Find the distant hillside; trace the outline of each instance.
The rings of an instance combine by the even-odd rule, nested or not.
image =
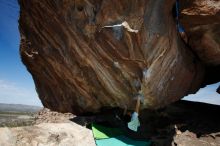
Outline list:
[[[26,113],[29,112],[27,113],[37,112],[44,107],[34,106],[27,105],[17,104],[8,104],[0,103],[0,112],[22,112]]]

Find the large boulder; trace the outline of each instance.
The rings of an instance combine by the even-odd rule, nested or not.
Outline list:
[[[189,39],[189,44],[192,49],[198,56],[202,61],[202,62],[208,66],[215,66],[220,65],[220,11],[220,1],[212,0],[180,0],[181,10],[181,16],[180,20],[181,22],[184,26]]]
[[[200,87],[203,81],[204,75],[204,67],[200,62],[191,49],[182,41],[176,29],[175,19],[172,14],[172,10],[176,0],[103,0],[46,0],[42,1],[36,0],[20,0],[21,7],[19,24],[21,39],[20,52],[22,60],[33,77],[39,97],[45,107],[62,112],[71,112],[77,114],[88,112],[95,112],[104,107],[118,107],[132,109],[135,104],[133,97],[139,93],[144,95],[144,102],[141,108],[158,109],[180,99],[190,93],[197,91]]]
[[[203,86],[209,84],[215,83],[219,81],[220,81],[220,75],[219,77],[220,71],[220,29],[219,31],[220,23],[220,1],[212,0],[180,0],[181,15],[180,20],[186,31],[186,33],[188,37],[188,45],[205,66],[205,78],[203,84]]]

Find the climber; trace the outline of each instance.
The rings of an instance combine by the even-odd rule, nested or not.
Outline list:
[[[180,24],[179,19],[179,0],[176,0],[175,10],[176,10],[175,14],[176,22],[177,29],[181,37],[185,42],[186,44],[188,41],[188,39],[184,29],[182,25]]]
[[[131,120],[128,124],[128,127],[129,129],[134,131],[137,132],[139,125],[140,127],[139,117],[138,119],[139,113],[139,112],[141,101],[143,101],[144,97],[142,93],[137,93],[139,94],[135,95],[136,104],[135,109],[132,115],[131,116]]]

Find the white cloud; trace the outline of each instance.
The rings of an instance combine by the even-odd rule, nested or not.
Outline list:
[[[184,96],[184,100],[196,101],[208,103],[219,105],[220,105],[220,94],[217,93],[216,90],[220,84],[220,82],[215,84],[214,84],[206,86],[207,87],[202,88],[195,94],[191,94],[185,97]]]
[[[41,105],[40,101],[39,100],[38,96],[35,90],[31,87],[27,88],[21,87],[21,85],[16,84],[16,83],[0,79],[0,102],[3,103],[21,104],[36,105]]]
[[[0,79],[0,103],[4,103],[21,104],[35,105],[42,106],[42,105],[34,88],[35,87],[31,87],[25,88],[24,87],[13,82],[8,81]],[[191,94],[187,96],[184,97],[184,100],[196,101],[214,104],[220,105],[220,94],[217,93],[216,90],[220,84],[220,82],[215,84],[206,86],[207,87],[202,88],[195,94]]]

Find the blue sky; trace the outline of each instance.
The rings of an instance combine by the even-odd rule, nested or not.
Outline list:
[[[0,61],[0,103],[14,103],[19,104],[38,105],[42,105],[36,93],[34,85],[32,79],[31,75],[27,72],[25,66],[21,62],[19,54],[19,42],[20,38],[19,37],[18,24],[19,6],[16,0],[1,0],[0,5]]]
[[[34,84],[31,75],[27,71],[25,67],[21,62],[19,54],[19,41],[18,22],[19,8],[17,0],[1,0],[0,7],[0,66],[0,103],[26,104],[31,105],[35,105],[42,106],[42,105],[36,93]],[[197,94],[185,97],[185,99],[194,101],[198,101],[216,104],[220,104],[220,95],[215,92],[216,88],[220,85],[220,83],[216,83],[200,90]]]
[[[198,101],[208,103],[220,105],[220,94],[217,93],[216,90],[220,84],[220,82],[215,84],[209,85],[208,85],[205,87],[200,89],[196,94],[192,94],[185,97],[184,99],[187,100],[194,101]]]

